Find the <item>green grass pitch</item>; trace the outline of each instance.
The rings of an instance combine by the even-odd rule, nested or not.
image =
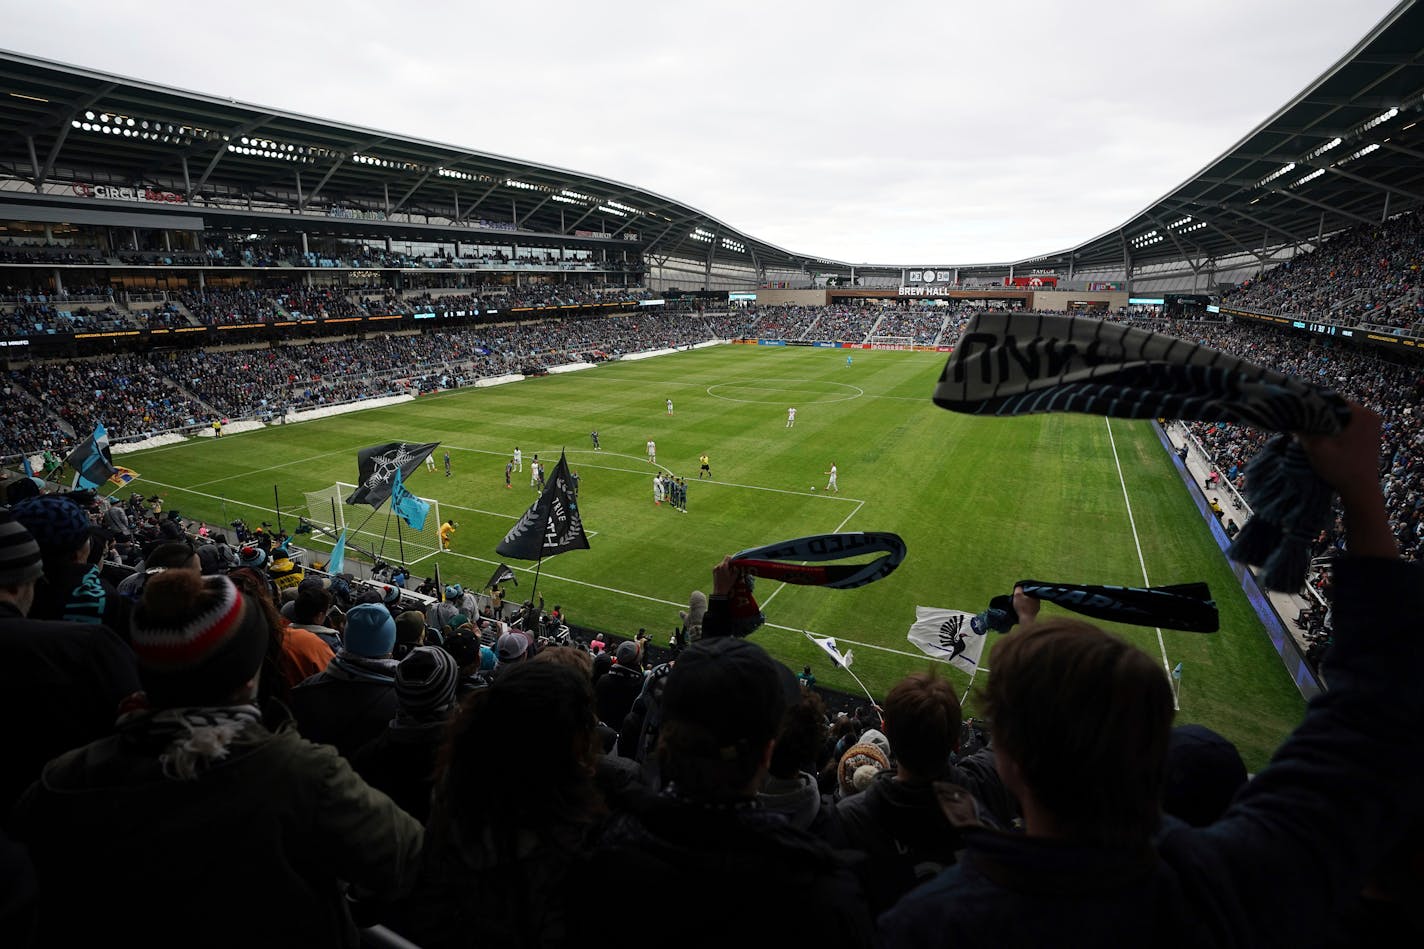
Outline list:
[[[1019,578],[1142,585],[1144,566],[1151,584],[1207,580],[1221,609],[1222,632],[1207,636],[1127,627],[1116,629],[1160,662],[1183,663],[1179,721],[1205,722],[1238,743],[1250,769],[1258,771],[1304,710],[1301,700],[1148,424],[1073,415],[981,420],[940,410],[929,401],[944,355],[858,351],[852,368],[841,351],[732,346],[624,362],[487,389],[469,389],[327,419],[123,455],[122,463],[141,472],[146,490],[166,493],[168,507],[212,523],[270,518],[277,484],[286,518],[304,510],[302,492],[356,480],[355,450],[388,440],[439,441],[452,456],[454,477],[419,470],[409,481],[411,491],[440,500],[442,515],[460,522],[453,550],[416,563],[414,573],[428,576],[437,556],[446,582],[483,583],[497,559],[493,547],[536,496],[528,484],[528,459],[535,453],[552,464],[563,447],[582,480],[581,505],[592,548],[546,560],[538,590],[577,623],[628,636],[642,626],[665,644],[691,589],[710,589],[710,568],[727,552],[808,534],[845,530],[892,531],[905,538],[910,553],[897,571],[882,581],[849,592],[760,582],[756,590],[769,622],[754,638],[795,669],[809,662],[823,685],[858,691],[800,632],[830,635],[855,652],[854,671],[878,698],[905,673],[931,664],[905,637],[918,605],[977,611]],[[659,463],[689,481],[689,514],[655,506],[645,442],[656,439]],[[505,490],[503,465],[516,445],[524,450],[526,473]],[[514,564],[521,577],[515,596],[528,595],[533,564]],[[709,453],[715,481],[695,480],[701,452]],[[833,461],[839,468],[840,494],[827,494],[825,473]],[[588,433],[596,427],[604,450],[593,452]],[[968,677],[938,663],[963,689]],[[798,408],[795,428],[786,428],[787,408]],[[992,670],[990,642],[982,664]]]

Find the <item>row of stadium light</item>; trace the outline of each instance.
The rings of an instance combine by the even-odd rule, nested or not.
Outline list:
[[[689,235],[691,239],[707,243],[711,243],[715,237],[712,233],[698,227]]]
[[[1160,233],[1155,229],[1139,235],[1131,239],[1130,242],[1133,247],[1138,249],[1162,242],[1165,238]]]
[[[194,139],[207,139],[216,137],[217,133],[204,129],[106,112],[95,112],[91,110],[85,112],[82,117],[71,120],[71,129],[80,131],[149,141],[164,142],[181,145],[191,144]]]
[[[1311,150],[1301,160],[1304,164],[1318,159],[1342,144],[1348,139],[1353,140],[1391,120],[1400,114],[1399,107],[1393,107],[1361,123],[1343,137],[1337,136]],[[1370,143],[1333,163],[1334,166],[1340,166],[1376,151],[1381,146],[1377,143]],[[1264,187],[1273,181],[1296,170],[1298,163],[1290,162],[1258,181],[1257,187]],[[1324,174],[1325,168],[1318,168],[1290,183],[1289,188],[1296,188],[1320,177]]]
[[[1180,234],[1185,234],[1194,232],[1203,229],[1208,225],[1203,221],[1194,221],[1193,215],[1186,215],[1168,225],[1169,229]]]

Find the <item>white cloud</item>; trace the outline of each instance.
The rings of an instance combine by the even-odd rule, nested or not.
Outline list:
[[[1024,0],[968,5],[938,2],[669,4],[551,0],[535,5],[448,2],[305,4],[253,0],[240,6],[118,0],[102,5],[54,0],[9,11],[4,44],[21,52],[259,104],[540,162],[628,182],[688,203],[751,235],[803,253],[852,261],[950,263],[1016,259],[1069,246],[1108,230],[1206,164],[1332,65],[1394,5],[1391,0],[1339,4],[1315,0],[1208,0],[1178,5]]]

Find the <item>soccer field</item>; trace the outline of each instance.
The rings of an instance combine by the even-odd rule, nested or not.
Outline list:
[[[801,634],[829,635],[855,652],[854,671],[878,698],[902,675],[931,662],[905,639],[917,605],[977,611],[1019,579],[1137,585],[1207,581],[1221,609],[1222,631],[1216,635],[1115,628],[1166,667],[1183,663],[1179,722],[1201,721],[1234,740],[1254,772],[1301,716],[1304,705],[1149,424],[1080,416],[978,419],[943,411],[929,401],[944,354],[856,351],[853,368],[838,350],[729,346],[624,362],[497,387],[464,390],[311,422],[125,454],[122,463],[142,472],[143,490],[167,495],[166,507],[209,522],[272,520],[273,487],[278,485],[288,531],[304,508],[302,493],[356,480],[356,449],[390,440],[439,441],[452,457],[453,478],[421,469],[408,480],[412,492],[439,500],[442,515],[460,522],[453,549],[415,564],[416,575],[430,575],[436,557],[446,582],[481,585],[498,561],[494,546],[535,497],[527,474],[532,454],[553,465],[562,447],[581,478],[580,505],[592,547],[546,560],[538,587],[549,605],[560,603],[572,622],[628,636],[642,626],[665,644],[692,589],[710,590],[710,569],[725,553],[804,535],[842,530],[891,531],[907,541],[907,560],[889,578],[848,592],[759,582],[756,593],[768,620],[755,639],[794,668],[810,663],[820,683],[850,692],[859,688]],[[689,481],[688,514],[655,505],[645,442],[655,439],[659,464]],[[503,466],[516,445],[524,451],[525,471],[505,490]],[[512,596],[527,596],[534,565],[514,562],[520,581]],[[699,453],[709,453],[715,481],[697,481]],[[840,494],[827,494],[825,471],[838,467]],[[968,677],[944,664],[935,665],[964,688]],[[593,452],[588,433],[597,428],[604,450]],[[990,641],[978,679],[991,674]],[[785,427],[789,407],[797,408],[795,428]],[[394,526],[386,557],[395,558]]]

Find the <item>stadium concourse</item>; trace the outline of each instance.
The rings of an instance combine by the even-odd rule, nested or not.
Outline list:
[[[979,267],[857,266],[784,250],[657,193],[594,177],[1,52],[0,342],[3,348],[0,646],[6,765],[0,772],[0,942],[63,947],[116,939],[160,945],[693,946],[1418,945],[1424,739],[1421,524],[1424,513],[1424,299],[1417,163],[1424,11],[1405,1],[1337,66],[1214,164],[1113,231],[1056,254]],[[1337,496],[1294,615],[1281,615],[1311,660],[1307,717],[1254,777],[1230,742],[1200,725],[1174,725],[1172,674],[1127,641],[1013,595],[1014,631],[996,641],[975,722],[945,675],[914,671],[869,704],[822,688],[808,665],[798,677],[745,636],[749,588],[729,557],[688,595],[670,648],[568,624],[579,605],[508,602],[505,572],[440,586],[395,562],[328,574],[273,524],[196,524],[141,493],[65,489],[61,461],[90,471],[101,424],[113,446],[281,422],[290,416],[734,339],[771,345],[953,350],[970,319],[987,307],[1090,315],[1170,334],[1338,391],[1355,404],[1343,432],[1304,440],[1305,461]],[[1225,536],[1249,523],[1242,474],[1266,436],[1242,426],[1206,421],[1165,428]]]

